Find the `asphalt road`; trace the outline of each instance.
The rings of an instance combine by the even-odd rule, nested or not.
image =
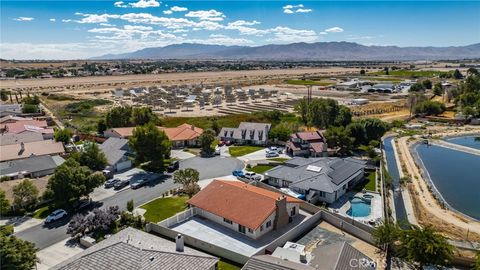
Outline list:
[[[134,201],[134,205],[138,206],[158,197],[163,193],[179,185],[174,184],[172,177],[167,175],[162,179],[152,180],[151,182],[136,190],[128,189],[121,191],[112,196],[98,202],[96,207],[107,207],[117,205],[119,206],[121,210],[126,210],[126,202],[133,199]],[[72,216],[70,215],[69,217],[45,226],[43,223],[20,232],[14,235],[24,240],[34,243],[38,249],[43,249],[70,237],[66,233],[67,226]]]
[[[229,175],[235,170],[244,168],[244,163],[236,158],[215,156],[216,157],[203,158],[205,157],[195,157],[184,160],[180,163],[180,169],[191,168],[198,170],[200,175],[200,179],[209,179]]]

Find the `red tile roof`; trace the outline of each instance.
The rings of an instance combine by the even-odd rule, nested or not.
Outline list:
[[[11,133],[16,134],[32,128],[35,129],[39,128],[40,129],[44,129],[48,127],[48,125],[46,121],[42,120],[43,121],[35,120],[26,120],[24,121],[19,121],[12,123],[10,123],[2,124],[0,128],[5,129],[5,133]]]
[[[207,186],[188,201],[189,204],[242,225],[248,228],[255,230],[261,226],[264,222],[276,209],[276,201],[282,194],[237,181],[214,180]],[[286,195],[288,203],[301,203],[301,200]]]
[[[177,127],[172,128],[158,127],[161,130],[165,132],[170,141],[179,141],[196,139],[203,133],[203,129],[185,123]],[[112,128],[112,131],[116,132],[120,137],[127,138],[132,136],[133,134],[134,127],[123,127],[121,128]]]
[[[305,141],[318,140],[323,140],[323,137],[321,132],[319,131],[316,131],[312,132],[298,132],[294,134],[295,136]]]

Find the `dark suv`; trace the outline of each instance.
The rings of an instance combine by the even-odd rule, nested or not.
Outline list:
[[[114,189],[117,190],[122,188],[128,185],[130,181],[128,180],[121,180],[117,182],[114,185]]]
[[[167,171],[169,172],[173,172],[179,169],[179,161],[174,161],[167,167]]]

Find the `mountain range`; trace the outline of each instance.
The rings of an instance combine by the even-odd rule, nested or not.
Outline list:
[[[298,61],[302,60],[335,61],[392,60],[443,60],[466,59],[480,58],[480,43],[464,46],[436,47],[409,47],[387,46],[368,46],[350,42],[327,42],[305,43],[298,43],[284,44],[278,45],[274,44],[259,46],[237,46],[215,45],[185,43],[170,45],[163,47],[146,48],[132,52],[120,54],[109,54],[92,58],[97,60],[126,59],[175,59],[192,60],[196,59],[201,60],[209,59],[226,60],[287,60]]]

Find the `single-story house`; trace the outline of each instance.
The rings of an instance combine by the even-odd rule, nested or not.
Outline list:
[[[65,161],[62,157],[58,156],[52,156],[47,155],[43,156],[32,156],[22,159],[8,161],[0,163],[0,177],[10,177],[10,179],[34,178],[41,177],[47,175],[53,174],[56,168],[60,165]]]
[[[223,141],[230,141],[236,144],[266,145],[268,142],[268,134],[271,128],[271,124],[266,123],[241,122],[238,128],[228,128],[226,127],[222,128],[218,136]]]
[[[21,115],[23,113],[22,110],[22,104],[0,104],[0,117],[9,116],[7,115],[17,116]]]
[[[45,140],[44,139],[43,134],[31,131],[28,132],[24,132],[16,134],[15,133],[1,134],[0,135],[0,145],[9,145],[14,144],[32,142]]]
[[[328,148],[327,143],[325,138],[320,130],[308,132],[298,132],[290,135],[290,139],[288,141],[286,145],[286,153],[292,156],[299,156],[310,157],[308,156],[317,157],[323,157],[328,156]]]
[[[115,269],[136,270],[148,270],[152,269],[173,270],[185,270],[189,269],[208,270],[216,270],[219,259],[210,255],[185,246],[183,236],[177,236],[175,242],[129,227],[109,237],[51,268],[55,270],[92,269],[99,270]]]
[[[44,139],[53,139],[54,133],[53,128],[49,128],[47,122],[44,120],[25,120],[23,121],[19,121],[11,123],[7,123],[0,125],[0,131],[5,134],[19,134],[25,132],[34,132],[38,133],[42,135]]]
[[[300,205],[302,201],[298,199],[238,181],[230,181],[214,180],[207,186],[189,200],[188,203],[191,207],[195,207],[198,215],[216,223],[254,239],[257,239],[272,230],[281,228],[291,222],[294,216],[298,214]]]
[[[297,157],[287,161],[281,165],[271,169],[264,173],[265,179],[269,185],[282,188],[288,188],[298,193],[305,195],[307,201],[314,203],[318,201],[332,203],[345,194],[347,190],[352,188],[364,179],[365,162],[351,158],[307,158]]]
[[[199,144],[198,139],[203,132],[203,129],[194,126],[186,123],[174,128],[157,127],[164,132],[172,143],[173,148],[178,148],[190,146],[196,146]],[[132,136],[134,131],[135,127],[122,127],[120,128],[112,128],[108,129],[104,132],[104,136],[107,138],[113,137],[118,138],[122,138],[126,139]]]
[[[24,143],[20,143],[0,146],[0,162],[27,158],[31,156],[56,155],[61,155],[65,153],[65,150],[62,142],[56,142],[52,140],[44,140],[42,141],[37,141]]]
[[[24,121],[33,120],[32,118],[28,118],[17,116],[11,115],[7,115],[0,118],[0,124],[15,123],[15,122]]]
[[[128,143],[128,139],[124,139],[120,138],[110,137],[104,142],[100,146],[101,151],[104,153],[107,159],[109,167],[115,172],[124,170],[132,167],[132,160],[128,158],[131,153]]]

